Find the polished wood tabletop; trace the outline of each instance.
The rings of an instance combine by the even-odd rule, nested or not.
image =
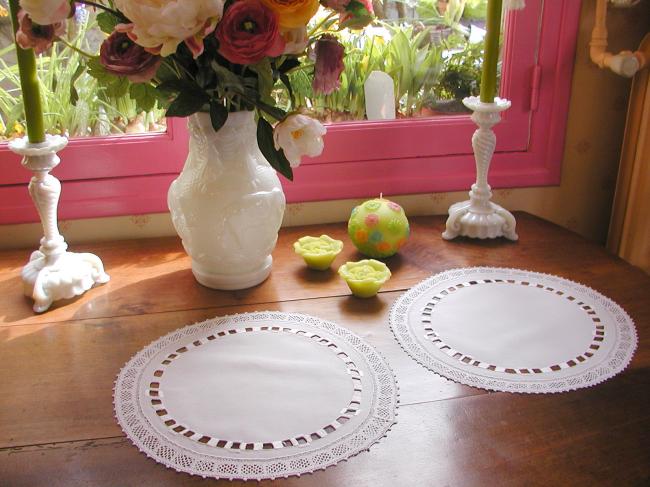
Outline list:
[[[275,253],[273,274],[265,283],[247,291],[221,292],[201,287],[192,277],[189,261],[177,237],[78,245],[72,250],[94,252],[102,258],[112,280],[75,300],[57,303],[50,311],[36,316],[31,310],[31,301],[23,297],[19,271],[29,257],[29,250],[0,252],[0,486],[89,486],[195,486],[243,484],[195,477],[169,470],[144,456],[124,436],[113,416],[112,386],[119,369],[132,355],[158,337],[177,328],[215,316],[255,310],[277,310],[312,314],[338,323],[368,340],[387,357],[399,381],[401,397],[397,424],[381,442],[345,463],[303,477],[261,482],[261,486],[323,487],[332,486],[521,486],[650,485],[650,277],[575,234],[530,215],[517,214],[520,241],[441,240],[444,217],[412,218],[412,238],[399,256],[386,260],[394,275],[376,299],[354,299],[336,272],[309,271],[293,252],[291,243],[301,236],[327,234],[347,242],[335,265],[360,258],[347,238],[344,223],[282,229]],[[452,268],[479,265],[513,267],[554,274],[591,286],[621,304],[636,322],[640,345],[630,366],[623,373],[593,388],[555,395],[492,393],[454,383],[422,368],[402,351],[388,328],[389,307],[404,291],[430,275]]]

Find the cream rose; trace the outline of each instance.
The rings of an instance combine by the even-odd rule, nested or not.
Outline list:
[[[20,7],[26,11],[33,22],[40,25],[50,25],[62,21],[70,16],[73,12],[70,0],[20,0]]]
[[[202,41],[205,36],[214,30],[216,24],[223,14],[223,0],[115,0],[115,6],[133,23],[129,25],[129,35],[132,40],[149,51],[164,56],[173,54],[180,43],[185,41],[196,57],[202,50]]]
[[[276,149],[282,149],[290,164],[294,168],[300,165],[302,156],[316,157],[322,153],[324,147],[323,136],[326,132],[326,128],[318,121],[309,117],[299,114],[290,115],[283,121],[276,125],[274,131],[274,140]]]

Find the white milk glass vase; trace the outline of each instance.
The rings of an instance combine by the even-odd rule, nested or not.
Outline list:
[[[192,262],[192,271],[198,282],[210,288],[225,290],[245,289],[263,282],[270,274],[272,263],[271,253],[275,247],[285,208],[285,197],[277,174],[264,157],[257,144],[255,119],[252,110],[230,113],[224,126],[215,133],[208,113],[198,113],[190,117],[188,124],[190,133],[189,154],[181,174],[171,185],[168,194],[168,204],[174,225]]]

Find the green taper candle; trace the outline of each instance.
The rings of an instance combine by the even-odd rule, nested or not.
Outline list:
[[[22,49],[16,42],[16,51],[21,83],[22,95],[26,118],[28,138],[30,143],[40,143],[45,141],[45,131],[39,84],[37,76],[36,63],[36,57],[33,49]],[[9,4],[14,32],[14,40],[18,27],[19,0],[9,0]]]
[[[488,3],[486,26],[487,32],[485,40],[485,49],[482,73],[480,95],[480,100],[485,103],[493,103],[497,92],[497,68],[499,57],[499,47],[502,11],[502,0],[489,0]]]

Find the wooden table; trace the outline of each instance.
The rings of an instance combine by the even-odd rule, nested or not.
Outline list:
[[[0,252],[0,486],[183,486],[228,484],[177,473],[143,456],[123,435],[113,416],[112,385],[119,368],[144,345],[174,329],[213,316],[255,310],[276,310],[310,313],[346,326],[372,343],[387,356],[400,383],[401,395],[398,423],[387,437],[369,451],[337,466],[304,477],[260,483],[264,486],[385,486],[396,487],[451,485],[650,485],[650,277],[597,246],[563,229],[526,214],[518,214],[520,242],[459,240],[447,243],[440,238],[444,222],[443,217],[413,218],[413,237],[401,254],[388,261],[394,276],[376,300],[353,299],[335,272],[308,271],[292,251],[291,243],[301,235],[325,233],[347,241],[344,224],[285,229],[281,232],[271,279],[254,289],[238,292],[217,292],[199,286],[190,274],[189,261],[176,237],[75,246],[75,251],[92,251],[101,256],[112,279],[110,283],[36,317],[31,311],[31,302],[22,296],[19,272],[29,251]],[[641,342],[631,365],[624,373],[596,387],[566,394],[535,396],[488,392],[453,383],[420,367],[399,348],[386,324],[390,305],[404,291],[427,276],[449,268],[477,265],[509,266],[556,274],[591,286],[623,305],[636,322]],[[349,243],[337,263],[360,258]]]

